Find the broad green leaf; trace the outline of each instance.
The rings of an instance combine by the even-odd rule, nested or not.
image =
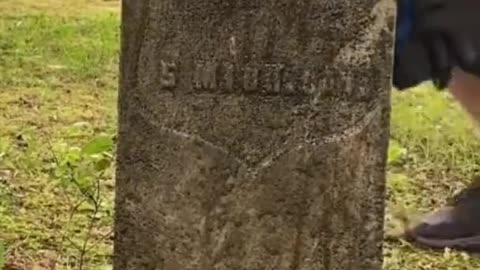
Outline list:
[[[82,150],[82,154],[89,155],[94,155],[104,153],[102,152],[107,152],[112,149],[114,143],[113,142],[112,138],[109,136],[102,135],[95,138],[85,145]]]
[[[399,164],[406,155],[407,151],[403,146],[402,148],[396,141],[392,140],[391,139],[388,151],[388,164],[391,165]]]
[[[98,172],[100,172],[104,171],[109,168],[111,164],[111,160],[108,158],[103,158],[99,160],[95,163],[95,170]]]

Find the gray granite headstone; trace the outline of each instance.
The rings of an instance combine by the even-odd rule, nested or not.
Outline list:
[[[343,270],[380,269],[382,264],[382,247],[386,159],[390,109],[389,98],[394,4],[389,0],[124,0],[122,10],[121,84],[119,100],[119,131],[114,258],[114,270],[265,270],[269,269],[282,270]]]

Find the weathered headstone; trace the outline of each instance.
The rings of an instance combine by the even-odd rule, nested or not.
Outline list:
[[[386,153],[388,141],[389,104],[392,34],[394,3],[387,0],[159,0],[123,0],[123,11],[120,107],[114,258],[114,270],[160,269],[165,270],[238,270],[262,270],[381,269],[382,249]]]

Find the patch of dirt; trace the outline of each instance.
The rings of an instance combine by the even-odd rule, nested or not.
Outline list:
[[[6,257],[6,261],[3,270],[56,270],[59,257],[58,254],[53,251],[49,250],[44,250],[40,251],[33,257],[27,255],[15,248],[12,248],[11,254]]]

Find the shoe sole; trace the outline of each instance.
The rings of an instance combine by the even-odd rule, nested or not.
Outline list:
[[[410,232],[405,234],[405,238],[408,242],[412,242],[424,248],[430,248],[428,249],[438,250],[448,248],[460,251],[464,251],[474,253],[480,253],[480,235],[469,237],[464,238],[448,239],[435,239],[427,238],[419,236],[412,232]]]

